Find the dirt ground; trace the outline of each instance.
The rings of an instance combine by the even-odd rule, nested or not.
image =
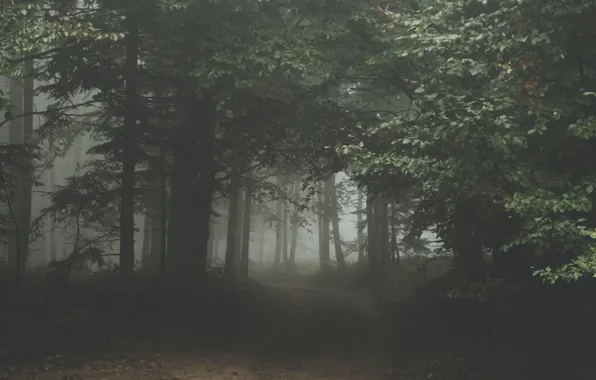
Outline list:
[[[60,328],[53,328],[52,322],[32,330],[26,319],[21,320],[20,331],[4,341],[0,372],[5,379],[73,380],[149,379],[160,380],[334,380],[347,379],[370,380],[406,380],[528,379],[510,374],[501,374],[482,358],[500,356],[498,346],[490,353],[446,340],[437,331],[444,327],[430,325],[418,315],[401,306],[410,291],[385,292],[352,289],[318,283],[309,277],[260,278],[261,284],[241,292],[235,292],[232,300],[224,295],[205,304],[204,300],[189,310],[167,310],[168,319],[152,317],[153,310],[138,310],[128,319],[135,323],[122,326],[107,321],[118,318],[107,310],[96,320],[75,324],[64,322]],[[31,321],[41,316],[30,315]]]
[[[2,365],[3,378],[18,379],[162,379],[207,379],[211,380],[252,379],[290,380],[307,379],[358,379],[369,380],[384,379],[391,368],[387,356],[381,355],[379,329],[380,314],[373,299],[362,293],[319,287],[306,280],[291,280],[281,281],[277,279],[262,288],[254,306],[263,312],[248,312],[247,320],[238,315],[228,321],[251,331],[240,333],[238,338],[229,337],[235,333],[209,334],[210,344],[203,345],[197,335],[195,347],[192,339],[183,339],[185,324],[170,326],[157,334],[166,334],[170,337],[152,336],[147,339],[136,337],[114,338],[105,345],[97,343],[97,352],[85,348],[82,342],[80,352],[67,348],[68,353],[53,352],[42,360],[18,360]],[[213,329],[226,329],[222,321],[215,321]],[[46,344],[47,351],[63,349],[58,345]],[[203,331],[194,329],[187,334],[196,334]],[[22,352],[27,353],[27,347],[22,347]]]

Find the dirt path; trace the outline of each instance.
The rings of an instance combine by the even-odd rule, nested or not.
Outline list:
[[[75,309],[50,316],[38,309],[19,324],[0,318],[0,326],[19,326],[19,333],[4,341],[7,330],[0,327],[0,379],[33,380],[370,380],[502,380],[562,379],[566,376],[554,376],[557,365],[544,366],[561,358],[560,351],[546,358],[534,353],[533,347],[502,345],[488,335],[471,334],[470,338],[463,338],[449,332],[452,325],[441,324],[447,316],[436,309],[429,309],[425,298],[419,295],[415,302],[399,302],[407,292],[405,287],[397,286],[382,293],[320,283],[309,277],[277,279],[264,278],[261,285],[252,283],[231,289],[225,286],[210,288],[201,294],[177,294],[172,302],[167,298],[132,298],[126,305],[136,302],[126,317],[105,308],[82,317],[74,315]],[[578,368],[577,375],[567,377],[580,380],[595,379],[596,370],[580,377]],[[577,367],[575,360],[565,371]],[[537,376],[536,369],[546,368]],[[30,356],[19,360],[18,355]],[[150,305],[139,305],[148,300]]]
[[[115,361],[96,361],[83,364],[79,366],[60,366],[47,368],[33,368],[21,369],[12,373],[8,372],[3,376],[10,379],[67,380],[83,379],[96,380],[131,379],[166,380],[273,380],[331,380],[350,379],[373,380],[389,378],[374,368],[367,368],[359,363],[348,363],[341,361],[325,360],[313,358],[292,360],[288,357],[283,363],[276,359],[269,362],[251,360],[235,354],[231,353],[223,355],[211,355],[206,357],[191,355],[187,358],[181,358],[177,355],[168,354],[154,358],[136,359],[130,359]]]
[[[64,380],[85,379],[140,379],[171,380],[175,379],[214,380],[300,380],[333,380],[346,379],[379,380],[396,378],[391,372],[392,354],[386,349],[386,324],[374,298],[360,292],[351,292],[319,286],[303,280],[289,280],[269,286],[257,302],[250,301],[254,308],[262,308],[262,314],[254,311],[246,314],[246,321],[240,314],[234,323],[246,323],[244,328],[252,338],[238,341],[226,338],[212,349],[204,347],[192,347],[191,340],[179,345],[173,344],[164,345],[138,342],[115,343],[112,353],[95,360],[75,361],[68,357],[50,356],[42,363],[25,366],[4,366],[4,377],[12,379]]]

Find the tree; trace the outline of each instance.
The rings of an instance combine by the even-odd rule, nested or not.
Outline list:
[[[342,248],[342,243],[339,228],[339,210],[337,198],[337,192],[335,180],[335,173],[325,182],[326,192],[326,206],[329,210],[333,231],[333,237],[338,268],[339,271],[345,271],[346,267],[346,264]]]
[[[357,211],[356,209],[357,215],[357,234],[358,256],[358,262],[360,266],[364,265],[364,252],[365,252],[363,231],[364,227],[363,222],[363,190],[360,188],[358,188]]]
[[[238,271],[236,254],[238,256],[239,250],[237,247],[238,240],[237,235],[240,231],[238,231],[239,205],[239,197],[241,189],[240,184],[240,179],[237,173],[232,173],[232,178],[230,184],[230,197],[228,219],[228,226],[227,243],[225,263],[224,272],[224,276],[230,280],[233,280],[237,278]]]
[[[133,278],[135,257],[134,250],[134,220],[136,153],[137,142],[136,137],[139,103],[137,99],[138,95],[138,56],[139,45],[138,24],[136,20],[138,9],[131,7],[126,9],[125,30],[126,35],[125,40],[125,65],[124,70],[125,92],[123,130],[121,142],[122,156],[122,166],[120,212],[120,270],[123,282],[128,284]]]
[[[29,254],[29,245],[31,238],[31,226],[32,222],[31,211],[32,193],[35,182],[34,177],[34,160],[27,160],[24,167],[24,171],[21,175],[21,185],[20,190],[21,204],[20,239],[19,247],[23,248],[23,270],[26,266],[26,264]],[[23,117],[23,143],[30,146],[34,145],[34,131],[33,122],[34,106],[33,102],[34,98],[34,60],[27,60],[24,64],[23,95],[23,107],[22,111]]]
[[[494,258],[514,245],[523,247],[532,255],[538,247],[554,247],[563,261],[578,253],[590,254],[590,223],[592,166],[571,169],[579,157],[591,156],[590,111],[585,108],[594,99],[581,89],[588,77],[583,69],[585,60],[591,60],[593,50],[582,44],[591,34],[580,15],[593,10],[593,5],[552,2],[537,4],[509,2],[496,4],[462,3],[442,0],[430,3],[428,7],[396,13],[383,10],[386,25],[381,40],[394,54],[379,54],[369,60],[379,76],[387,66],[402,68],[401,75],[393,79],[394,93],[407,95],[411,103],[405,111],[368,128],[363,146],[352,144],[344,149],[354,165],[363,168],[387,190],[390,182],[414,184],[413,196],[417,203],[417,231],[431,227],[455,256],[455,268],[467,279],[477,279],[485,274],[481,257],[483,251],[492,249]],[[582,46],[581,64],[572,64],[578,55],[578,45]]]
[[[319,187],[318,196],[319,231],[319,252],[321,272],[325,273],[331,270],[330,260],[329,243],[330,232],[329,229],[329,208],[326,203],[326,196],[329,190],[324,184]]]
[[[376,233],[377,229],[375,217],[374,196],[370,192],[367,194],[366,209],[367,233],[367,247],[368,265],[369,269],[373,274],[379,271],[379,258],[377,246]]]
[[[290,266],[289,262],[288,247],[288,227],[289,223],[288,208],[288,204],[284,199],[282,202],[282,225],[281,229],[282,251],[282,257],[285,269],[288,270],[289,266]]]
[[[264,222],[261,226],[260,242],[258,259],[260,264],[264,264],[264,248],[265,244],[266,230]]]
[[[23,174],[15,170],[9,176],[15,181],[11,186],[12,190],[9,197],[10,208],[9,210],[11,222],[11,238],[9,241],[9,254],[8,261],[9,267],[16,268],[16,281],[20,282],[25,269],[28,251],[28,244],[23,246],[24,241],[23,236],[24,232],[22,207],[24,203],[23,198]],[[10,93],[11,103],[13,107],[10,112],[14,115],[23,115],[23,81],[19,78],[12,78],[10,82]],[[10,121],[9,130],[9,144],[14,145],[19,144],[23,144],[23,119],[19,117],[15,117]],[[13,170],[18,168],[13,166]]]
[[[276,237],[275,244],[275,248],[273,268],[278,268],[281,263],[283,245],[283,234],[282,230],[283,226],[283,204],[281,199],[276,200],[275,226]],[[277,176],[277,185],[280,186],[281,182],[280,178]]]
[[[288,268],[291,272],[295,271],[297,243],[298,239],[298,234],[301,222],[300,212],[299,201],[300,188],[299,183],[295,183],[293,189],[291,200],[293,204],[293,209],[289,220],[291,229],[290,250],[288,264]]]
[[[282,167],[287,162],[300,162],[301,172],[316,175],[322,160],[311,152],[321,152],[325,160],[334,155],[323,147],[332,144],[356,119],[327,94],[336,85],[334,75],[345,69],[329,59],[340,52],[334,42],[346,43],[351,4],[339,15],[336,8],[309,3],[300,5],[281,2],[249,2],[239,7],[225,2],[143,2],[124,7],[112,1],[58,4],[51,1],[27,6],[31,13],[15,5],[3,16],[8,21],[25,20],[24,31],[32,35],[34,26],[42,22],[47,31],[41,43],[32,46],[20,31],[2,36],[1,43],[11,57],[18,57],[11,66],[34,59],[39,63],[34,76],[43,84],[37,89],[54,103],[46,110],[38,111],[45,117],[37,137],[53,139],[50,156],[66,152],[80,133],[91,133],[100,141],[89,152],[98,157],[87,164],[85,170],[53,193],[53,205],[45,210],[47,215],[66,224],[74,224],[104,232],[102,245],[119,238],[121,259],[120,271],[125,284],[131,280],[134,267],[134,214],[148,208],[154,212],[158,202],[145,192],[157,181],[151,171],[160,171],[160,218],[151,217],[151,224],[162,231],[151,242],[155,249],[160,245],[161,267],[165,268],[164,230],[168,235],[168,268],[181,278],[198,279],[204,276],[209,240],[209,228],[214,197],[221,195],[221,185],[235,160],[254,162],[262,168]],[[170,198],[167,224],[165,218],[165,176],[169,179]],[[90,95],[84,101],[79,94]]]
[[[52,219],[50,219],[49,227],[50,241],[50,262],[57,260],[57,247],[55,226]],[[52,192],[55,185],[55,167],[50,168],[48,173],[49,177],[48,186]]]
[[[245,189],[244,210],[243,214],[244,218],[243,223],[243,235],[241,256],[240,265],[240,269],[239,273],[241,278],[248,278],[249,265],[250,261],[249,250],[251,226],[251,213],[252,181],[250,173],[245,180]]]

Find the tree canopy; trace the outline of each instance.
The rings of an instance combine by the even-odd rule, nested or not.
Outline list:
[[[90,0],[72,2],[42,0],[30,2],[4,1],[2,15],[0,73],[13,80],[35,78],[35,93],[52,101],[48,109],[23,111],[9,93],[2,93],[3,129],[31,113],[43,118],[33,140],[2,145],[2,201],[9,206],[17,161],[32,162],[26,147],[39,146],[47,158],[65,153],[80,133],[91,133],[98,142],[89,152],[95,157],[77,177],[55,190],[52,204],[44,213],[55,220],[73,218],[120,241],[121,271],[130,277],[133,270],[134,213],[158,206],[158,188],[167,193],[169,256],[172,270],[197,278],[204,275],[213,199],[231,193],[229,179],[279,170],[298,174],[313,193],[317,182],[338,171],[345,171],[370,197],[391,204],[408,204],[407,237],[416,238],[424,230],[433,230],[455,258],[456,268],[470,280],[487,276],[481,255],[491,251],[495,263],[508,252],[528,251],[547,259],[540,274],[549,281],[576,279],[596,272],[594,257],[594,146],[595,58],[593,17],[596,5],[589,1],[485,1],[435,0],[388,5],[372,1],[149,1],[122,2]],[[10,212],[3,214],[3,225],[10,225]],[[160,171],[168,180],[159,186]]]

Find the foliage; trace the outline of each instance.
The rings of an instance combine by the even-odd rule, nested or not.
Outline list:
[[[80,250],[75,250],[64,260],[50,262],[48,266],[49,270],[48,276],[53,279],[60,281],[67,282],[71,281],[71,274],[75,271],[83,272],[87,274],[93,273],[92,265],[97,265],[100,269],[108,265],[104,258],[104,250],[91,246]]]
[[[7,233],[14,223],[14,219],[17,217],[14,213],[15,206],[14,202],[19,200],[18,191],[16,184],[17,173],[25,168],[27,162],[40,158],[40,150],[35,146],[24,144],[8,144],[4,145],[0,145],[0,241],[4,242],[8,235]]]
[[[548,0],[541,3],[506,0],[498,5],[482,1],[432,0],[419,7],[412,4],[381,6],[375,2],[356,2],[218,1],[140,1],[125,3],[89,0],[76,5],[48,0],[26,3],[6,1],[0,18],[7,28],[0,38],[0,75],[23,76],[22,63],[35,58],[39,93],[51,98],[52,106],[35,112],[45,117],[37,133],[55,152],[65,152],[79,133],[90,133],[98,142],[90,152],[96,156],[81,175],[70,179],[52,195],[52,206],[44,211],[58,223],[79,225],[112,234],[119,225],[120,187],[125,151],[130,148],[137,171],[135,202],[140,213],[156,204],[151,192],[158,180],[155,169],[163,167],[172,182],[181,165],[208,165],[214,177],[212,200],[227,196],[230,173],[252,173],[254,195],[266,223],[275,220],[268,200],[283,199],[300,207],[295,219],[305,228],[315,216],[315,185],[332,172],[344,171],[370,194],[395,199],[395,219],[401,253],[427,250],[420,233],[430,228],[456,257],[480,257],[485,251],[500,252],[516,247],[544,247],[569,261],[558,270],[552,266],[536,273],[549,280],[575,278],[592,273],[595,171],[593,160],[596,62],[591,18],[596,6],[590,2]],[[135,47],[138,63],[132,72],[125,64],[133,33],[143,41]],[[124,118],[135,119],[134,148],[124,144]],[[290,183],[303,182],[297,193],[268,181],[271,175],[281,175]],[[347,207],[351,195],[347,183],[338,185],[338,203]],[[11,115],[9,100],[2,94],[7,120],[23,115]],[[126,91],[130,77],[135,80],[134,102]],[[213,142],[205,135],[208,122],[215,127]],[[206,109],[194,110],[211,98]],[[211,152],[207,158],[192,152]],[[209,187],[203,175],[201,189]],[[180,140],[189,145],[181,152]]]
[[[397,12],[384,10],[385,22],[380,26],[382,33],[378,40],[389,48],[369,58],[368,63],[379,72],[388,66],[404,68],[400,75],[405,85],[394,90],[395,95],[407,94],[412,103],[404,112],[364,129],[362,144],[348,144],[342,149],[363,176],[367,175],[382,181],[402,182],[408,178],[414,181],[413,193],[420,231],[430,226],[456,255],[471,250],[479,253],[486,249],[507,249],[513,245],[533,244],[552,248],[562,255],[591,255],[591,238],[586,238],[586,230],[594,225],[590,214],[594,173],[592,161],[584,158],[592,155],[591,126],[594,98],[588,90],[596,74],[593,70],[594,48],[588,42],[593,34],[587,14],[593,14],[595,5],[591,2],[549,1],[543,3],[508,1],[497,4],[444,0],[436,0],[424,7]]]

